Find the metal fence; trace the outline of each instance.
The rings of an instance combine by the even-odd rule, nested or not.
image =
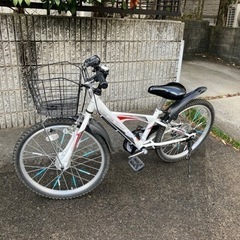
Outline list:
[[[77,12],[84,12],[101,13],[103,17],[110,16],[113,14],[119,14],[120,17],[124,17],[128,15],[138,15],[139,17],[144,16],[150,15],[156,18],[168,16],[180,16],[180,4],[181,0],[135,0],[136,4],[133,8],[130,0],[125,0],[107,1],[102,4],[98,3],[99,4],[87,4],[82,0],[78,0]],[[31,2],[30,6],[23,3],[22,7],[28,9],[34,9],[43,10],[43,4],[40,0],[36,0]],[[0,0],[0,6],[7,7],[13,7],[11,0]],[[48,15],[52,14],[49,9],[47,11]],[[56,9],[56,6],[52,6],[51,10],[52,9]]]

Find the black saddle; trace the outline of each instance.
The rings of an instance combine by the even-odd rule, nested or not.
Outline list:
[[[152,94],[168,99],[173,100],[180,100],[184,97],[186,93],[186,89],[185,88],[182,84],[175,82],[171,82],[164,85],[158,85],[150,86],[148,90],[149,93]]]

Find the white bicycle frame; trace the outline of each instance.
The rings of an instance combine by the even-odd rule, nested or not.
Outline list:
[[[129,141],[137,148],[138,152],[128,158],[133,157],[143,153],[147,155],[147,148],[153,148],[176,143],[185,141],[191,137],[195,137],[196,133],[189,134],[183,131],[176,127],[172,126],[173,124],[164,123],[159,117],[163,112],[163,111],[156,108],[154,113],[151,115],[138,114],[134,113],[116,112],[110,111],[106,105],[102,101],[99,95],[94,94],[93,87],[89,84],[91,86],[88,90],[91,99],[85,112],[83,120],[81,123],[80,128],[76,128],[76,129],[72,134],[72,136],[69,142],[63,151],[58,154],[55,162],[55,166],[59,169],[66,169],[70,166],[71,162],[71,157],[74,150],[81,142],[81,137],[83,133],[87,127],[94,111],[97,111],[99,115],[103,118],[122,135]],[[166,127],[166,131],[175,131],[183,135],[184,137],[168,141],[155,143],[154,140],[155,136],[148,137],[152,128],[156,124]],[[130,129],[123,123],[126,121],[132,121],[130,120],[141,121],[147,123],[147,125],[140,139],[134,135]]]
[[[132,142],[138,150],[151,147],[153,148],[166,145],[184,141],[185,141],[196,134],[194,133],[189,134],[178,129],[180,128],[173,127],[169,124],[162,122],[159,117],[163,112],[163,111],[156,108],[154,113],[151,115],[138,114],[134,113],[116,112],[110,111],[106,105],[102,101],[99,96],[93,93],[92,89],[88,89],[91,97],[91,100],[84,115],[84,119],[80,128],[78,131],[79,133],[83,132],[88,124],[92,114],[96,110],[102,118],[103,118],[109,123],[121,134],[126,138]],[[155,124],[158,124],[165,127],[168,130],[180,132],[185,135],[185,137],[177,139],[164,142],[156,143],[153,141],[155,136],[148,138],[149,134],[150,134],[151,130]],[[141,121],[147,123],[147,125],[140,139],[134,135],[130,129],[123,123],[126,121]]]

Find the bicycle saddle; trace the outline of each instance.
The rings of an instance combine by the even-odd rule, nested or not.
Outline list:
[[[182,84],[175,82],[171,82],[164,85],[154,85],[149,87],[148,90],[149,93],[152,94],[168,99],[173,100],[180,100],[184,97],[186,93],[186,89],[185,88]]]

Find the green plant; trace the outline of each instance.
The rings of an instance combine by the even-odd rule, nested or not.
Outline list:
[[[75,15],[76,14],[77,6],[78,5],[80,1],[78,0],[41,0],[43,3],[44,8],[48,9],[49,10],[53,8],[53,5],[57,9],[59,13],[64,12],[70,11],[73,14],[71,15]]]
[[[21,6],[24,1],[27,5],[30,5],[30,1],[32,0],[11,0],[14,6],[18,6],[17,5]]]
[[[238,141],[237,141],[229,136],[220,129],[214,126],[213,125],[211,132],[214,137],[220,140],[226,145],[228,144],[229,145],[233,146],[236,150],[240,150],[240,142]],[[196,110],[192,110],[188,113],[187,117],[188,119],[197,121],[199,125],[199,121],[200,121],[204,124],[206,124],[206,119],[203,117],[202,117],[200,113],[199,114]]]
[[[43,4],[43,8],[49,10],[53,8],[58,10],[59,13],[64,12],[70,11],[72,15],[75,15],[77,10],[78,5],[80,5],[81,0],[41,0]],[[31,4],[31,0],[10,0],[13,4],[14,6],[21,7],[25,2],[28,6]],[[83,0],[83,2],[94,3],[92,4],[97,3],[101,5],[103,5],[106,0]],[[112,0],[112,2],[114,1],[115,3],[115,0]]]
[[[230,145],[234,147],[235,149],[239,151],[240,149],[240,142],[232,138],[225,133],[220,129],[215,126],[213,126],[211,132],[213,136],[220,140],[226,145]]]
[[[75,15],[77,10],[77,7],[80,6],[81,0],[41,0],[43,4],[43,8],[47,9],[48,10],[53,9],[57,9],[59,13],[64,12],[70,11],[72,15]],[[84,3],[90,3],[97,6],[104,6],[107,2],[112,4],[112,6],[115,4],[116,0],[83,0]],[[23,3],[26,3],[28,5],[32,4],[31,3],[31,0],[8,0],[12,2],[14,6],[21,7],[23,6]],[[127,2],[128,1],[124,0],[122,2],[122,9],[127,9]],[[131,0],[132,4],[132,6],[136,6],[138,4],[138,0]]]

